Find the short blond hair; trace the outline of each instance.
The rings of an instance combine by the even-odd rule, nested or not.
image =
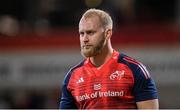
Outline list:
[[[84,18],[89,18],[95,16],[97,16],[100,20],[100,21],[104,27],[104,28],[108,28],[112,29],[113,27],[113,22],[111,16],[106,12],[102,10],[98,9],[91,8],[93,9],[89,9],[83,14],[81,19]]]

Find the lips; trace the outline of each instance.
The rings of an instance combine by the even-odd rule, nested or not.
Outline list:
[[[82,47],[87,49],[91,47],[93,45],[82,45],[84,46]]]

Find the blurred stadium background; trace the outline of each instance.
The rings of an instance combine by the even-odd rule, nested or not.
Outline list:
[[[82,58],[79,47],[78,28],[78,23],[82,13],[89,8],[99,8],[108,11],[113,18],[114,22],[114,33],[112,39],[113,46],[118,50],[136,58],[145,64],[148,68],[157,85],[160,102],[160,108],[170,108],[168,109],[180,108],[180,99],[179,95],[180,91],[180,0],[70,0],[1,0],[0,3],[0,108],[58,108],[59,104],[59,100],[61,93],[61,85],[64,77],[68,70]]]

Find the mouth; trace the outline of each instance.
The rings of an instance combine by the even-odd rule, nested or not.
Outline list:
[[[88,49],[93,46],[91,45],[83,45],[83,48]]]

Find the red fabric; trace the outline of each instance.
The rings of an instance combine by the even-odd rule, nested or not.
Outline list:
[[[83,108],[90,109],[95,108],[93,109],[102,108],[131,108],[136,108],[136,103],[135,105],[134,97],[131,93],[134,84],[134,80],[132,72],[126,65],[117,62],[119,54],[116,50],[113,54],[112,58],[99,68],[94,67],[88,58],[85,62],[83,66],[73,71],[72,75],[69,81],[70,81],[68,85],[68,89],[75,98],[78,108],[83,109]]]

